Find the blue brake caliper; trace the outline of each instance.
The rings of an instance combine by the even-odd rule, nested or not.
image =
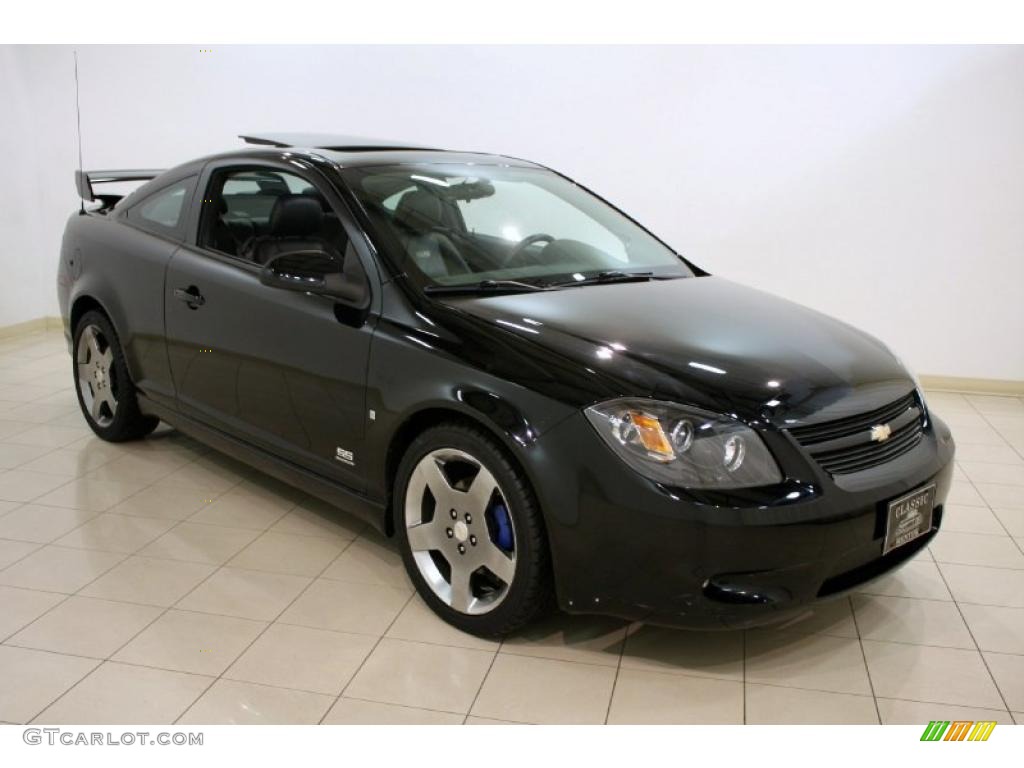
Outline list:
[[[514,547],[514,538],[511,523],[507,509],[501,501],[495,502],[491,510],[496,529],[495,534],[495,544],[502,550],[506,552],[511,552]]]

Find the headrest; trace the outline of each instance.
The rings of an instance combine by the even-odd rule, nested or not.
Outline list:
[[[443,224],[443,210],[441,200],[435,195],[423,190],[416,190],[405,193],[400,199],[395,210],[395,218],[401,224],[418,233],[425,233]]]
[[[305,237],[319,232],[323,222],[323,211],[318,201],[308,196],[299,194],[289,194],[278,197],[271,212],[270,221],[270,231],[272,235],[284,237]]]
[[[327,201],[321,193],[314,186],[307,186],[299,193],[310,198],[317,200],[325,214],[331,213],[330,207]]]

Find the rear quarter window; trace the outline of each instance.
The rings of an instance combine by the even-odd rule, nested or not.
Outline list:
[[[196,180],[194,176],[169,185],[148,195],[130,208],[127,214],[129,220],[141,228],[156,234],[177,238],[181,237]]]

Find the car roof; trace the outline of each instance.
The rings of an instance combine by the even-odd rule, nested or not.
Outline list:
[[[535,163],[517,158],[491,153],[468,151],[456,151],[427,146],[422,143],[356,136],[319,133],[260,133],[239,135],[246,142],[268,150],[274,155],[281,157],[299,154],[325,158],[343,167],[403,164],[432,164],[443,163],[462,164],[513,165],[523,167],[542,167]],[[251,149],[219,154],[217,158],[254,153]]]
[[[545,168],[545,166],[518,158],[490,153],[467,151],[456,151],[412,146],[405,142],[328,134],[275,133],[271,134],[244,134],[239,137],[254,145],[249,148],[213,154],[186,161],[163,172],[125,197],[134,199],[143,198],[152,190],[197,173],[209,162],[237,158],[244,161],[258,158],[288,162],[299,156],[333,163],[343,168],[400,165],[444,164],[463,165],[498,165],[526,168]]]

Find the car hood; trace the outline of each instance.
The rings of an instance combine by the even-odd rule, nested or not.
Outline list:
[[[813,423],[856,414],[885,405],[914,389],[913,379],[881,341],[834,318],[786,300],[714,276],[657,281],[584,286],[548,292],[450,298],[445,304],[581,364],[589,374],[604,379],[623,396],[640,396],[679,402],[736,416],[747,421],[766,421],[780,426]]]

